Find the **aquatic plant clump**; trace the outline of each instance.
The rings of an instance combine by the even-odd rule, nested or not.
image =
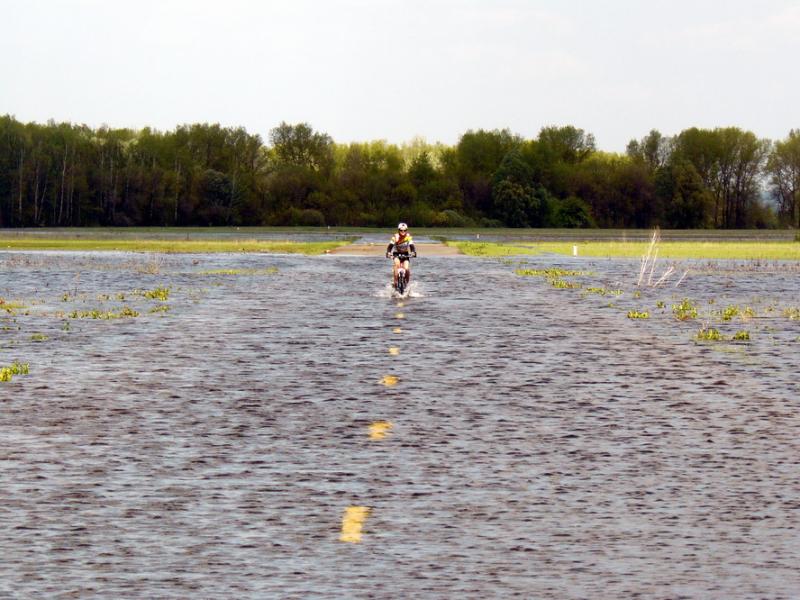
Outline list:
[[[8,301],[1,297],[0,298],[0,309],[13,316],[17,314],[17,310],[18,311],[25,308],[25,305],[19,302],[14,302]]]
[[[98,310],[84,311],[74,310],[67,316],[72,319],[90,319],[109,320],[129,318],[134,318],[140,316],[139,312],[129,307],[123,307],[120,311],[116,312],[110,311],[103,312]]]
[[[270,275],[278,273],[278,269],[275,267],[268,267],[270,268],[258,269],[248,269],[244,268],[238,269],[221,269],[200,271],[195,274],[199,275],[223,275],[227,276],[246,275]]]
[[[587,273],[579,271],[556,268],[551,268],[547,269],[519,269],[515,270],[515,274],[522,276],[541,277],[546,279],[554,288],[561,289],[570,289],[581,288],[580,284],[563,279],[562,278],[568,276],[576,276],[588,274]]]
[[[724,339],[724,338],[720,331],[714,328],[701,328],[696,335],[696,339],[704,341],[720,341]]]
[[[611,289],[599,287],[588,287],[584,289],[587,294],[594,294],[602,296],[609,295],[616,296],[620,296],[624,291],[620,289]]]
[[[522,276],[533,276],[549,278],[558,278],[568,276],[575,276],[584,275],[584,272],[557,268],[550,268],[546,269],[516,269],[515,274]]]
[[[748,319],[755,316],[755,311],[750,307],[746,307],[743,309],[735,305],[725,307],[721,312],[721,317],[723,321],[729,321],[737,317],[744,319]]]
[[[672,305],[672,310],[675,317],[680,321],[684,321],[697,318],[698,313],[697,309],[689,299],[685,298],[679,303]]]
[[[800,320],[800,308],[788,308],[784,310],[784,316],[792,320]]]
[[[553,287],[559,289],[576,289],[582,286],[578,283],[562,279],[554,278],[548,280]]]
[[[150,299],[162,301],[168,301],[170,293],[170,288],[158,287],[152,290],[145,290],[138,292],[144,297]]]
[[[750,333],[746,330],[742,330],[738,331],[731,336],[727,336],[723,334],[717,329],[709,327],[702,327],[695,336],[698,341],[750,341]]]
[[[627,318],[632,319],[649,319],[649,312],[645,311],[640,311],[632,310],[627,313]]]
[[[15,375],[29,375],[29,363],[20,363],[16,361],[7,367],[0,367],[0,382],[10,382]]]

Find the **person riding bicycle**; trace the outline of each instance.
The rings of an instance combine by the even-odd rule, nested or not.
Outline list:
[[[401,265],[405,268],[406,274],[406,285],[410,280],[410,266],[409,257],[416,257],[416,249],[412,237],[408,231],[408,227],[406,223],[402,222],[398,224],[397,233],[393,235],[386,250],[386,258],[394,258],[393,279],[393,284],[397,285],[397,273],[398,269]]]

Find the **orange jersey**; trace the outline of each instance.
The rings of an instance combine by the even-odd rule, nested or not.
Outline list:
[[[394,246],[394,250],[399,253],[408,253],[411,244],[413,244],[413,240],[411,235],[407,233],[404,235],[397,233],[391,237],[390,243]]]

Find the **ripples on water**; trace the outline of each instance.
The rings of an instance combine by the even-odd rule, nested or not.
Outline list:
[[[30,374],[0,385],[0,557],[0,597],[472,597],[597,597],[793,598],[800,589],[800,483],[800,418],[796,364],[800,323],[783,317],[782,308],[799,301],[797,273],[706,271],[672,287],[631,294],[639,261],[533,258],[531,264],[593,270],[587,285],[623,286],[627,293],[612,299],[552,288],[541,279],[515,276],[509,263],[461,258],[425,258],[414,262],[418,296],[398,301],[383,292],[390,272],[378,258],[259,256],[169,256],[149,275],[133,255],[0,254],[0,297],[36,303],[28,316],[2,317],[0,363],[30,362]],[[686,295],[704,309],[736,303],[754,305],[760,318],[723,327],[751,330],[750,344],[698,344],[691,339],[701,323],[672,320],[668,306]],[[68,332],[54,311],[118,306],[117,292],[143,316],[127,321],[71,320]],[[164,285],[172,286],[167,314],[147,314],[153,303],[129,292]],[[199,276],[198,270],[276,267],[278,274],[258,276]],[[627,320],[627,309],[650,309],[648,321]],[[32,342],[33,333],[46,334],[48,341]]]

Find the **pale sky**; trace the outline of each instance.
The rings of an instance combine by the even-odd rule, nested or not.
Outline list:
[[[669,136],[689,127],[739,126],[771,139],[785,138],[791,128],[800,128],[800,2],[781,0],[670,0],[525,1],[521,0],[319,0],[263,1],[249,0],[0,0],[0,114],[11,114],[21,121],[68,121],[96,126],[171,129],[182,123],[211,122],[244,127],[267,138],[269,130],[281,122],[307,122],[341,142],[385,139],[396,144],[419,136],[453,145],[467,129],[506,127],[530,139],[545,125],[573,125],[595,134],[599,149],[623,152],[627,142],[655,128]]]

